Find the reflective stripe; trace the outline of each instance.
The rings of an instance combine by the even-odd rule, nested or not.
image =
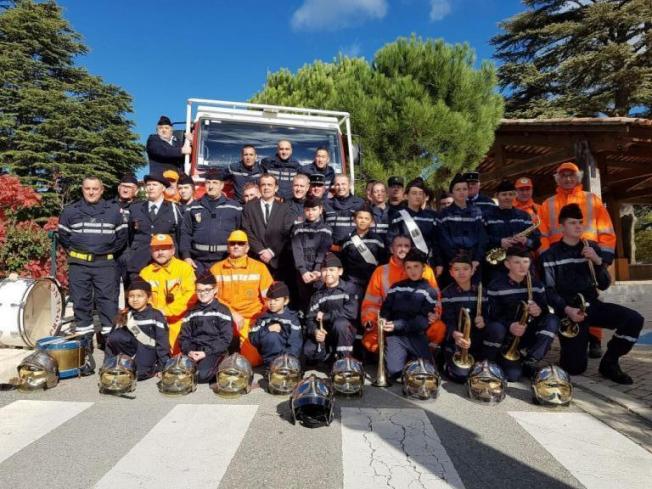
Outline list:
[[[336,349],[336,351],[353,351],[353,346],[337,346]]]
[[[492,342],[485,340],[483,340],[483,345],[490,347],[497,347],[497,348],[502,346],[502,343],[498,343]]]
[[[410,292],[416,294],[424,295],[427,301],[433,304],[437,304],[437,301],[432,299],[430,295],[427,290],[422,289],[418,289],[411,287],[394,287],[389,290],[388,295],[397,292]]]
[[[564,265],[572,263],[586,263],[588,259],[584,258],[568,258],[564,259],[555,261],[547,261],[543,263],[544,268],[545,267],[550,267]]]
[[[593,216],[594,212],[594,195],[588,192],[584,192],[584,196],[586,203],[586,213],[584,222],[586,227],[585,231],[589,231],[595,234],[597,230],[596,229]]]
[[[349,300],[350,296],[347,294],[335,294],[328,296],[319,298],[316,304],[313,305],[310,309],[310,311],[318,310],[320,305],[324,303],[325,302],[339,300],[343,299],[344,300]]]
[[[144,320],[135,320],[135,323],[140,326],[149,325],[153,325],[159,328],[164,329],[165,327],[164,323],[157,321],[153,319],[148,319]]]
[[[553,332],[545,330],[541,330],[537,332],[537,334],[542,335],[544,335],[550,337],[554,339],[556,335]]]
[[[551,237],[555,234],[559,232],[557,220],[556,209],[556,198],[553,196],[545,202],[548,203],[549,217],[549,231],[548,236]]]
[[[527,288],[522,288],[518,289],[513,289],[495,290],[497,291],[492,290],[488,290],[486,294],[493,296],[502,296],[523,293],[527,293]],[[532,287],[532,292],[542,293],[546,290],[542,287]]]
[[[70,228],[67,227],[61,224],[58,224],[58,228],[61,229],[65,230],[63,231],[71,232]]]
[[[183,319],[184,323],[196,317],[217,317],[227,321],[231,321],[232,319],[231,317],[217,311],[196,311],[186,315]]]
[[[390,265],[388,264],[383,266],[382,284],[383,288],[382,292],[383,296],[383,298],[385,298],[390,287]]]
[[[616,333],[612,336],[619,339],[622,339],[628,341],[632,343],[636,343],[638,340],[638,338],[635,338],[630,336],[622,335]]]
[[[382,297],[370,293],[366,293],[363,299],[363,301],[367,301],[371,302],[378,303],[382,302]]]
[[[325,233],[331,235],[332,235],[332,231],[330,229],[326,228],[320,228],[316,229],[308,228],[298,228],[294,230],[294,235],[296,235],[300,233],[309,233],[313,234],[318,233]]]
[[[615,254],[615,248],[610,247],[601,245],[600,248],[602,250],[610,253]]]
[[[464,296],[449,298],[443,297],[441,300],[442,303],[465,302],[477,302],[477,296],[473,295],[474,296]],[[483,297],[483,301],[487,301],[484,299]]]
[[[227,251],[227,246],[225,245],[208,245],[193,243],[193,248],[198,251],[218,252],[219,251]]]
[[[94,331],[94,327],[93,325],[89,325],[87,326],[82,326],[84,327],[76,326],[75,329],[75,333],[80,333],[84,334],[85,333],[89,333]]]
[[[234,274],[232,275],[217,275],[216,278],[217,281],[229,282],[244,281],[258,281],[262,278],[260,274]]]
[[[70,227],[74,229],[83,228],[83,227],[96,228],[103,228],[114,229],[115,225],[111,223],[95,222],[81,222],[73,224]]]
[[[447,221],[462,222],[474,222],[482,220],[482,216],[477,216],[473,218],[470,218],[458,216],[447,216],[439,220],[440,224]]]

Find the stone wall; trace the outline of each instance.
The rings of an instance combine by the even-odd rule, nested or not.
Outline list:
[[[652,279],[645,281],[639,281],[617,282],[610,287],[607,291],[601,293],[600,297],[602,301],[610,302],[614,302],[636,310],[646,318],[646,327],[652,328]]]

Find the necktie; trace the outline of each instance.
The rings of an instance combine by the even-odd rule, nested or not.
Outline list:
[[[267,225],[269,221],[270,211],[270,205],[269,203],[265,203],[265,224]]]
[[[153,204],[150,206],[149,215],[151,220],[153,221],[156,217],[157,212],[157,208],[155,204]]]

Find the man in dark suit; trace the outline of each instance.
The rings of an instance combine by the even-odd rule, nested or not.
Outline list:
[[[283,268],[288,268],[289,261],[288,257],[290,234],[294,216],[288,205],[275,199],[275,195],[278,189],[277,179],[272,174],[263,174],[259,180],[259,188],[261,197],[248,202],[244,207],[242,221],[242,227],[249,237],[250,253],[253,257],[265,263],[276,280],[280,279],[278,275]]]
[[[184,173],[184,156],[191,154],[191,133],[186,133],[183,145],[173,134],[173,130],[172,123],[167,116],[161,116],[157,124],[156,133],[149,136],[146,144],[146,148],[149,160],[150,174],[161,174],[166,170],[171,169],[176,170],[179,174]]]

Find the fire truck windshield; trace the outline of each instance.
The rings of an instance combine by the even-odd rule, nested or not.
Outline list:
[[[341,158],[338,132],[334,129],[319,129],[296,126],[284,126],[269,124],[259,124],[243,122],[211,120],[201,120],[198,151],[199,150],[197,163],[200,170],[209,167],[223,167],[240,160],[240,151],[243,145],[248,144],[255,146],[259,160],[275,155],[277,142],[282,139],[287,139],[292,143],[293,149],[292,157],[304,165],[310,164],[313,160],[316,149],[321,146],[328,148],[330,155],[330,164],[337,172],[341,171]]]

